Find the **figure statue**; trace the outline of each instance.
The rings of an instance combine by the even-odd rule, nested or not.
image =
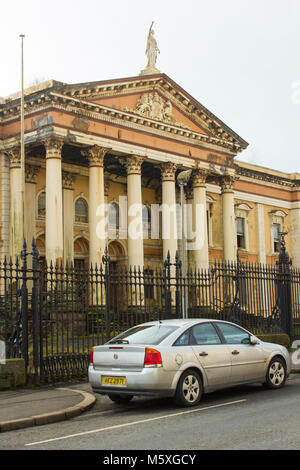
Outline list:
[[[152,27],[154,22],[152,22],[152,23],[149,30],[147,42],[146,53],[148,60],[147,67],[150,67],[155,68],[155,66],[157,58],[157,53],[160,53],[159,49],[158,49],[156,40],[154,37],[154,31]]]

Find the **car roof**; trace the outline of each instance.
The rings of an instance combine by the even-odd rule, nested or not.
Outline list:
[[[149,324],[150,325],[159,322],[162,324],[166,325],[170,324],[171,325],[183,326],[188,325],[186,326],[192,325],[196,323],[220,321],[223,321],[221,320],[212,319],[206,318],[190,318],[186,319],[175,319],[155,320],[144,323],[142,324],[145,325]]]

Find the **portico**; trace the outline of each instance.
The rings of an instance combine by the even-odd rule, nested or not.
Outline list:
[[[28,91],[25,118],[25,148],[26,174],[24,228],[19,188],[21,175],[17,112],[13,101],[1,106],[2,131],[1,152],[6,173],[2,172],[2,180],[9,174],[9,194],[5,197],[7,185],[3,184],[2,225],[9,215],[9,235],[4,229],[2,254],[14,256],[20,252],[24,238],[40,237],[40,244],[45,243],[45,257],[48,263],[74,262],[74,244],[77,239],[87,240],[89,265],[100,264],[106,248],[114,239],[119,239],[123,246],[122,263],[132,266],[158,267],[170,252],[171,261],[181,248],[177,198],[178,191],[177,176],[182,170],[192,169],[191,179],[186,189],[186,201],[192,205],[188,222],[198,241],[189,254],[190,267],[205,270],[214,259],[236,260],[237,249],[241,257],[253,262],[263,258],[267,262],[274,262],[277,257],[271,235],[274,210],[282,216],[282,226],[293,221],[292,240],[300,240],[297,180],[271,171],[268,177],[258,168],[234,161],[234,156],[247,147],[247,143],[164,74],[158,74],[77,85],[63,85],[53,81],[45,83],[40,92]],[[238,207],[246,207],[247,246],[237,246],[236,221]],[[159,205],[160,226],[156,228],[151,216],[151,207]],[[39,198],[44,193],[46,202],[43,218],[38,213]],[[257,220],[264,221],[265,233],[259,232]],[[76,214],[77,207],[86,208],[86,214]],[[294,260],[299,263],[298,251],[294,248]]]

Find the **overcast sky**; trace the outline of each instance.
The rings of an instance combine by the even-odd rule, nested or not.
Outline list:
[[[158,70],[165,73],[249,143],[248,149],[239,155],[238,159],[285,172],[300,172],[300,0],[102,0],[52,0],[48,2],[37,0],[9,0],[1,5],[1,25],[0,34],[1,54],[0,97],[20,90],[20,64],[21,46],[19,34],[24,34],[25,86],[30,86],[33,82],[52,79],[68,83],[77,83],[135,76],[146,66],[145,48],[148,31],[152,20],[160,53],[157,63]]]

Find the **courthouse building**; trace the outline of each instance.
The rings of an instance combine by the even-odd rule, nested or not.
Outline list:
[[[1,100],[0,108],[0,243],[1,257],[19,254],[24,236],[30,242],[35,237],[41,257],[48,261],[73,261],[76,267],[100,262],[107,246],[112,263],[159,267],[169,251],[173,260],[177,249],[181,254],[181,242],[171,230],[169,238],[162,235],[162,217],[153,229],[153,205],[173,205],[180,202],[180,192],[176,177],[183,170],[193,170],[185,189],[185,202],[195,208],[197,204],[205,208],[201,217],[194,218],[194,231],[201,235],[202,243],[194,249],[188,251],[188,262],[190,267],[205,268],[216,259],[235,260],[238,254],[242,261],[274,264],[277,259],[280,246],[280,232],[286,232],[286,245],[294,266],[300,267],[300,174],[289,174],[234,160],[248,146],[247,142],[164,73],[150,67],[135,77],[76,84],[48,81],[26,90],[24,126],[25,150],[25,169],[21,164],[20,119],[20,93]],[[134,237],[127,234],[132,215],[129,210],[133,204],[142,204],[143,210],[136,215],[143,228],[143,237]],[[108,206],[108,226],[106,231],[104,220],[107,215],[101,208],[105,202]],[[25,194],[24,211],[22,201],[22,173],[25,178]],[[179,229],[181,210],[177,214]],[[189,212],[189,218],[193,217],[194,212]]]

